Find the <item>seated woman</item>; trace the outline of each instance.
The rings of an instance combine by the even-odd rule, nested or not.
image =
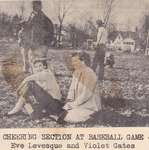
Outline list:
[[[72,81],[68,94],[67,98],[67,102],[64,106],[63,108],[67,111],[67,113],[64,119],[66,122],[75,123],[84,122],[91,118],[91,115],[100,110],[101,110],[101,101],[99,93],[98,84],[98,79],[96,75],[93,70],[89,67],[89,58],[87,53],[79,54],[81,53],[73,53],[71,58],[72,64],[73,69],[74,69]]]
[[[8,111],[8,115],[12,115],[15,114],[20,111],[23,107],[24,106],[27,111],[29,115],[31,115],[33,119],[37,119],[42,117],[45,113],[55,114],[53,115],[58,114],[62,111],[62,107],[63,105],[61,101],[61,94],[59,86],[54,75],[48,67],[47,62],[45,59],[39,59],[34,61],[34,66],[33,71],[34,73],[26,78],[24,80],[19,87],[17,91],[18,97],[18,101],[14,108],[9,112]]]

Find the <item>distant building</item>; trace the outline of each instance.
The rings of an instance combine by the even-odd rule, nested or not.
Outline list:
[[[109,34],[109,47],[115,49],[125,51],[135,52],[136,49],[139,45],[138,46],[139,40],[136,32],[126,31],[114,31],[110,33]]]

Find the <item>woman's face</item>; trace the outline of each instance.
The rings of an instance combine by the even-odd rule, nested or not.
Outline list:
[[[40,62],[38,62],[34,64],[33,72],[35,73],[43,71],[45,69],[44,65]]]
[[[72,67],[75,69],[77,69],[81,67],[81,61],[79,57],[80,56],[74,56],[75,57],[72,57],[71,61],[72,63]]]

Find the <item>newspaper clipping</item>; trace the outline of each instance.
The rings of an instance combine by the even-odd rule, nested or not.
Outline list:
[[[95,150],[147,150],[149,146],[149,51],[149,0],[43,0],[0,0],[0,145],[2,149],[9,150]]]

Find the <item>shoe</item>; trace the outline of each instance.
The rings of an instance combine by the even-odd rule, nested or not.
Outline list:
[[[59,118],[57,120],[58,125],[59,124],[63,124],[63,125],[67,123],[63,120],[65,119]]]
[[[55,121],[57,122],[58,118],[59,120],[58,116],[54,115],[50,115],[50,118]]]

